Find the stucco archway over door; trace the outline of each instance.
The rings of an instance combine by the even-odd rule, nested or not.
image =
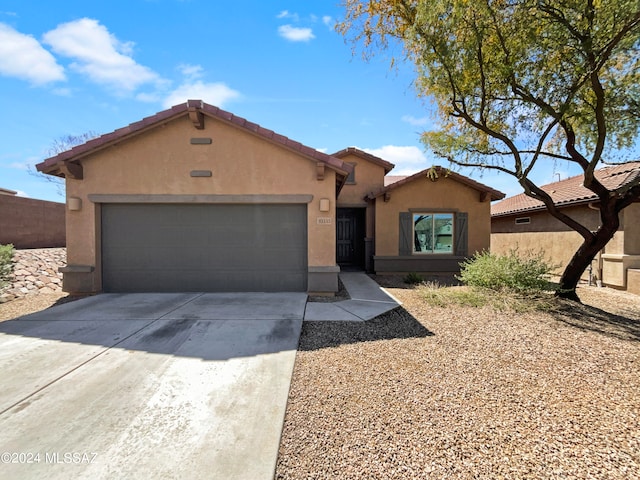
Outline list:
[[[298,291],[307,291],[307,204],[102,204],[102,266],[103,288],[104,292],[133,292]]]

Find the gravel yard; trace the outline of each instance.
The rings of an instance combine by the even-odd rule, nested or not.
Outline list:
[[[586,305],[558,304],[552,312],[519,314],[487,308],[431,307],[421,299],[420,289],[388,288],[404,306],[365,323],[305,322],[292,382],[276,474],[277,479],[548,478],[640,479],[640,297],[609,289],[581,288],[579,294]],[[30,313],[72,299],[64,294],[36,294],[0,305],[0,321]],[[391,287],[405,286],[393,281]]]
[[[50,307],[58,303],[63,303],[70,300],[75,297],[69,297],[67,293],[59,292],[57,293],[36,293],[4,303],[0,303],[0,322],[45,309]]]
[[[640,297],[607,289],[583,288],[579,293],[587,307],[559,304],[554,312],[540,313],[497,312],[488,307],[429,307],[420,298],[420,289],[390,288],[390,292],[403,303],[403,307],[365,323],[305,323],[295,367],[276,474],[277,479],[498,478],[575,478],[640,479]]]

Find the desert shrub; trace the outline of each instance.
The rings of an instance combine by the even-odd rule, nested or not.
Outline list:
[[[430,282],[422,285],[420,292],[423,299],[430,305],[444,308],[456,305],[461,306],[482,307],[490,303],[490,297],[483,290],[477,289],[470,289],[462,287],[444,287],[436,283]]]
[[[443,308],[462,307],[482,308],[487,307],[496,311],[505,312],[523,313],[543,311],[547,312],[554,307],[553,301],[554,297],[543,292],[538,294],[529,292],[525,295],[512,291],[497,291],[486,288],[463,286],[443,286],[433,283],[425,283],[418,287],[422,299],[430,306]]]
[[[13,256],[14,252],[13,245],[9,244],[7,245],[0,245],[0,288],[4,286],[9,276],[13,270]]]
[[[498,255],[487,252],[477,253],[470,259],[461,264],[461,273],[457,278],[466,285],[477,287],[488,288],[494,290],[509,290],[517,292],[527,292],[549,290],[551,286],[549,279],[550,274],[557,267],[545,259],[543,251],[536,252],[530,251],[521,253],[515,247],[505,255]]]
[[[424,282],[424,278],[420,275],[416,273],[412,272],[411,272],[404,277],[403,281],[408,284],[415,285],[420,284]]]

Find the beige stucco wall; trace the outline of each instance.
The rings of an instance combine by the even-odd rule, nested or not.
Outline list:
[[[566,225],[545,211],[539,212],[529,212],[503,217],[497,217],[492,219],[492,233],[512,233],[535,232],[571,232],[572,230]],[[591,230],[597,229],[600,223],[599,212],[583,205],[583,206],[565,208],[562,211]],[[529,218],[530,223],[520,224],[515,223],[515,218]]]
[[[342,189],[338,197],[337,202],[337,207],[366,207],[365,222],[365,234],[367,239],[372,243],[376,237],[375,224],[375,202],[365,200],[365,196],[378,191],[384,187],[384,181],[385,171],[383,167],[362,158],[354,154],[348,154],[342,158],[342,161],[355,165],[355,182],[345,184]]]
[[[376,256],[397,256],[399,252],[399,214],[413,209],[420,209],[426,212],[468,212],[468,240],[469,256],[475,252],[489,249],[490,243],[490,201],[480,202],[480,192],[450,178],[444,177],[432,181],[425,176],[395,189],[390,190],[390,200],[386,202],[381,196],[376,199]]]
[[[539,212],[492,219],[491,251],[498,253],[505,253],[516,246],[521,250],[543,251],[553,264],[560,265],[557,272],[561,273],[581,244],[583,239],[579,234],[545,212]],[[607,285],[624,289],[627,284],[627,269],[640,267],[640,204],[635,203],[628,207],[620,213],[620,227],[601,253],[597,255],[592,264],[594,273]],[[585,205],[563,209],[568,214],[592,230],[597,229],[600,223],[599,212]],[[530,217],[530,224],[515,225],[515,217]],[[588,270],[582,276],[583,281],[588,279]]]
[[[351,207],[360,206],[366,206],[367,202],[363,198],[368,194],[380,190],[384,185],[384,178],[385,172],[383,167],[363,159],[353,154],[348,154],[341,159],[345,162],[350,163],[355,165],[355,183],[351,184],[346,184],[341,191],[337,202],[339,206],[347,206]]]
[[[624,248],[624,253],[631,255],[640,255],[640,203],[634,203],[623,210],[624,220],[625,239]]]
[[[216,119],[205,117],[205,130],[196,130],[188,117],[184,116],[92,155],[82,161],[84,180],[67,180],[67,198],[74,197],[82,200],[82,208],[78,211],[67,211],[68,265],[93,265],[96,269],[94,276],[95,288],[100,291],[100,205],[89,201],[90,194],[239,195],[312,195],[313,199],[308,206],[308,267],[335,267],[335,172],[327,168],[323,180],[317,180],[316,163],[286,148]],[[189,175],[192,170],[211,170],[213,176],[193,178]],[[213,139],[211,145],[193,145],[189,142],[192,137]],[[321,198],[330,198],[330,212],[320,212],[319,204]],[[317,217],[331,217],[331,224],[318,224]]]
[[[557,266],[553,273],[560,274],[582,242],[582,237],[577,233],[573,231],[557,232],[551,235],[547,232],[502,233],[493,233],[491,236],[491,252],[500,255],[506,254],[512,249],[517,248],[520,253],[532,252],[534,253],[543,252],[545,258],[549,260],[551,264]],[[594,269],[598,269],[598,259],[593,264]],[[584,280],[588,278],[588,272],[583,275]]]

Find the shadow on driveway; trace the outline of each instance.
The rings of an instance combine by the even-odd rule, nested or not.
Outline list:
[[[306,301],[306,294],[193,294],[104,294],[58,305],[34,314],[0,323],[0,344],[10,348],[16,344],[14,336],[20,337],[131,350],[216,361],[296,350]],[[49,344],[54,351],[55,344]]]

